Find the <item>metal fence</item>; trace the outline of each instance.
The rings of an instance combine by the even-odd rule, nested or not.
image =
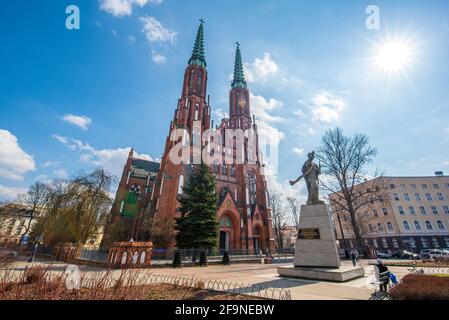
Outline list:
[[[93,249],[83,248],[81,252],[80,259],[95,261],[103,262],[107,262],[108,256],[108,252],[105,250],[97,249]]]

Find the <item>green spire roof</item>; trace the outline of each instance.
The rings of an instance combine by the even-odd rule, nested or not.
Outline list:
[[[207,63],[206,65],[204,46],[204,20],[200,19],[200,25],[197,32],[195,43],[191,58],[190,58],[188,63],[189,65],[193,64],[197,65],[202,66],[206,69]]]
[[[243,88],[247,88],[247,84],[245,80],[243,66],[240,48],[240,45],[237,41],[237,45],[235,59],[234,72],[234,76],[232,84],[232,88],[238,88],[236,87]]]

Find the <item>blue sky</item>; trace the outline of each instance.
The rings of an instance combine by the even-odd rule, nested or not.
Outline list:
[[[12,197],[34,181],[63,177],[102,166],[119,175],[125,158],[132,145],[143,158],[160,158],[176,104],[180,94],[184,69],[191,52],[199,18],[205,18],[206,52],[209,79],[208,87],[216,123],[228,109],[228,96],[236,41],[240,42],[249,86],[252,93],[252,109],[261,128],[272,128],[280,133],[278,169],[270,180],[271,189],[291,192],[285,181],[297,175],[307,152],[316,148],[325,130],[340,125],[347,134],[360,132],[368,135],[379,153],[371,169],[379,168],[389,175],[432,175],[435,170],[449,171],[449,1],[345,1],[251,0],[246,1],[156,0],[46,0],[4,0],[0,5],[0,199]],[[401,72],[387,73],[372,61],[387,39],[403,39],[410,50],[410,60]],[[66,8],[70,3],[79,6],[81,19],[80,30],[69,30],[65,28]],[[365,8],[372,3],[380,8],[380,30],[370,30],[365,27]]]

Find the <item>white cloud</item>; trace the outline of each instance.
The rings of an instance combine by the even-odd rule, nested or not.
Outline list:
[[[175,31],[164,27],[156,18],[148,16],[140,17],[139,20],[143,23],[143,27],[142,32],[145,33],[147,39],[150,43],[161,42],[169,42],[173,44],[175,43],[178,33]]]
[[[271,76],[277,73],[279,68],[275,61],[273,61],[269,53],[265,51],[263,58],[257,58],[251,63],[245,63],[244,68],[245,74],[247,81],[251,83],[256,82],[260,80],[266,80]]]
[[[302,148],[294,147],[292,150],[292,152],[299,156],[302,156],[304,153],[304,149]]]
[[[221,121],[221,119],[227,118],[227,119],[229,118],[229,114],[221,109],[222,108],[219,108],[213,111],[212,112],[212,113],[217,119]]]
[[[53,172],[53,174],[58,178],[64,179],[68,177],[69,176],[67,172],[63,169],[59,169]]]
[[[143,7],[149,3],[158,4],[162,3],[165,0],[100,0],[100,9],[109,13],[117,17],[127,16],[131,15],[133,10],[133,6],[137,5],[138,6]]]
[[[128,39],[130,43],[135,43],[136,41],[136,37],[134,35],[130,35],[129,34]]]
[[[84,130],[88,130],[88,126],[92,123],[92,120],[86,116],[79,116],[71,114],[68,114],[63,117],[62,116],[62,120],[68,123],[75,125]]]
[[[113,36],[117,36],[118,34],[116,30],[114,28],[112,31]]]
[[[152,60],[157,64],[164,64],[166,61],[166,57],[162,55],[157,53],[153,53],[152,56]]]
[[[282,107],[283,105],[281,101],[272,98],[268,100],[263,97],[264,96],[258,95],[254,95],[250,93],[251,110],[258,120],[259,119],[271,123],[280,122],[285,120],[284,118],[277,116],[273,116],[268,113],[271,111]]]
[[[103,149],[96,149],[88,144],[74,138],[62,137],[57,135],[53,135],[53,138],[66,145],[72,150],[77,150],[83,152],[80,156],[80,161],[96,167],[100,167],[104,168],[109,172],[117,176],[122,175],[123,167],[127,158],[131,148]],[[150,155],[134,153],[134,157],[137,158],[146,160],[155,161]]]
[[[8,187],[1,184],[0,185],[0,200],[13,200],[20,194],[26,193],[27,192],[27,188],[19,187]]]
[[[47,161],[41,164],[39,165],[44,168],[55,167],[59,166],[60,162],[58,161]]]
[[[312,122],[323,122],[330,123],[339,121],[341,117],[341,114],[344,109],[346,105],[345,101],[341,97],[337,97],[328,92],[324,91],[316,95],[312,99],[312,105],[311,109],[312,115]]]
[[[33,171],[36,170],[36,165],[34,160],[32,156],[25,152],[20,146],[16,137],[7,130],[0,129],[0,177],[1,177],[13,180],[23,180],[23,175],[29,171]]]

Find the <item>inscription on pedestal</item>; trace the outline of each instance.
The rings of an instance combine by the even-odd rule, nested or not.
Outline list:
[[[298,239],[313,240],[319,240],[320,238],[320,232],[318,228],[300,228],[298,231]]]

